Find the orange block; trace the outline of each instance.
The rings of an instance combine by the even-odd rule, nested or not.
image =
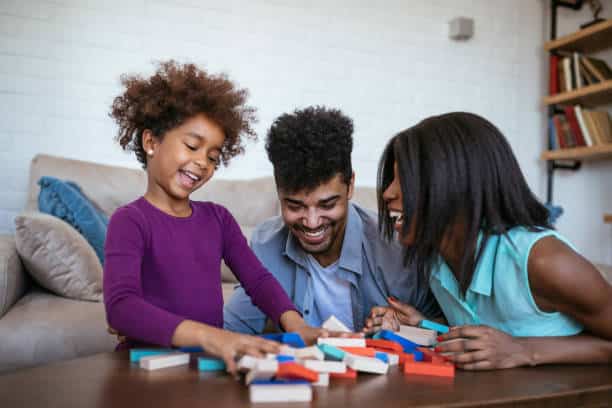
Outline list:
[[[329,373],[331,379],[332,378],[341,378],[356,379],[357,377],[357,371],[347,367],[346,372],[344,373]]]
[[[317,372],[304,367],[296,363],[292,362],[286,362],[278,365],[278,369],[275,375],[277,378],[294,379],[301,379],[306,380],[312,382],[317,382],[319,377]]]
[[[387,350],[395,351],[399,353],[403,352],[403,348],[400,344],[393,341],[386,340],[382,339],[366,339],[366,346],[375,348],[379,348]]]
[[[376,351],[374,348],[362,347],[337,347],[340,349],[348,353],[361,356],[370,357],[375,357]]]
[[[404,374],[429,375],[427,376],[455,377],[455,369],[454,365],[449,363],[441,364],[426,362],[406,362],[404,365]]]
[[[414,355],[409,353],[398,353],[399,355],[399,364],[402,365],[406,363],[407,362],[412,363],[416,362],[414,360]]]
[[[417,349],[423,353],[423,358],[424,362],[430,362],[440,364],[442,364],[448,361],[448,359],[432,350],[424,347],[418,347]]]

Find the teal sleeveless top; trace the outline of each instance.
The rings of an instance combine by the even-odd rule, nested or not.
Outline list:
[[[440,262],[434,267],[430,276],[430,283],[432,291],[451,326],[468,325],[488,325],[516,337],[549,336],[565,336],[578,334],[583,330],[583,326],[572,318],[559,312],[548,313],[539,309],[535,302],[530,289],[528,277],[528,256],[534,244],[543,237],[554,236],[575,250],[569,242],[555,231],[546,229],[536,232],[531,232],[523,227],[515,227],[508,231],[506,235],[492,235],[489,239],[478,263],[465,297],[461,296],[459,284],[448,265],[440,257]]]

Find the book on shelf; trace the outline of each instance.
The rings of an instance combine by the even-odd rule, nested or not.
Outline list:
[[[612,70],[605,60],[588,56],[588,57],[576,52],[571,53],[567,52],[561,52],[557,54],[551,54],[549,62],[550,66],[549,79],[549,91],[550,95],[567,92],[587,86],[593,85],[608,80],[612,79]]]
[[[603,110],[597,110],[585,109],[578,105],[564,107],[563,113],[558,113],[552,116],[549,120],[549,148],[552,150],[576,147],[587,147],[612,143],[612,123],[608,112]]]

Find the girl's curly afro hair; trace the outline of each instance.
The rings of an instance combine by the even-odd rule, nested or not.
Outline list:
[[[116,139],[124,150],[133,150],[145,169],[147,157],[142,145],[142,132],[149,128],[160,140],[168,130],[181,125],[184,121],[198,114],[203,114],[224,129],[225,139],[220,156],[222,164],[227,165],[232,157],[244,152],[244,137],[255,140],[257,136],[251,125],[256,122],[255,109],[245,104],[249,92],[245,89],[239,89],[224,75],[212,75],[192,64],[179,64],[174,60],[159,63],[157,71],[150,77],[146,79],[138,75],[124,75],[120,78],[126,92],[114,99],[110,115],[119,124],[119,131]]]

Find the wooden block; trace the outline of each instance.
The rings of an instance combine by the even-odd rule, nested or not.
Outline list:
[[[381,330],[381,335],[382,339],[399,343],[402,347],[404,352],[411,352],[416,349],[418,345],[401,336],[398,335],[391,331],[387,330]]]
[[[332,315],[323,323],[321,327],[330,331],[341,332],[351,332],[351,330],[338,319],[334,316]]]
[[[331,379],[332,378],[339,378],[352,379],[356,379],[357,377],[357,371],[347,367],[347,369],[345,373],[329,373]]]
[[[254,381],[249,387],[249,397],[251,403],[274,402],[308,402],[312,400],[312,388],[309,383],[301,381]]]
[[[312,386],[320,386],[325,387],[329,386],[330,373],[319,373],[319,380],[316,382],[312,383]]]
[[[198,360],[198,371],[222,371],[226,369],[226,366],[223,360],[218,359],[214,358],[209,358],[200,357]]]
[[[316,346],[312,346],[308,347],[302,348],[295,350],[295,357],[301,360],[310,360],[308,359],[317,360],[324,360],[325,356],[323,352]]]
[[[455,368],[453,364],[447,363],[441,364],[426,362],[406,362],[404,365],[404,374],[429,375],[427,376],[455,377]]]
[[[435,322],[424,319],[419,323],[419,327],[426,329],[433,330],[439,332],[443,334],[448,332],[449,331],[449,327]]]
[[[239,371],[248,371],[255,368],[259,359],[249,355],[244,355],[239,359],[237,363],[237,367]]]
[[[314,382],[318,381],[318,373],[305,367],[293,362],[279,364],[275,377],[282,379],[302,379],[307,381]]]
[[[336,360],[342,361],[343,360],[346,353],[340,349],[331,345],[327,344],[321,344],[317,346],[324,354],[327,359]]]
[[[388,360],[388,364],[391,365],[398,365],[400,360],[400,354],[404,354],[403,353],[395,352],[384,349],[374,348],[377,352],[378,353],[382,353],[386,354]]]
[[[347,367],[343,361],[326,361],[310,360],[306,360],[302,362],[304,367],[319,373],[342,373],[346,372]]]
[[[393,341],[381,339],[366,339],[366,346],[369,347],[381,349],[385,349],[398,352],[403,352],[403,348],[400,344]]]
[[[432,350],[424,347],[420,347],[417,349],[423,353],[423,361],[426,362],[431,362],[440,364],[444,363],[449,360],[448,359]]]
[[[346,363],[348,367],[354,370],[363,372],[379,374],[386,374],[390,366],[375,358],[364,357],[348,354],[345,358]]]
[[[339,338],[329,337],[327,338],[318,338],[317,342],[319,345],[324,344],[331,345],[337,347],[366,347],[365,339],[361,338]]]
[[[245,383],[248,385],[254,381],[261,380],[268,380],[275,376],[278,370],[279,364],[277,360],[273,359],[259,359],[255,367],[248,372],[245,378]]]
[[[162,355],[177,352],[173,349],[130,349],[129,353],[130,355],[130,362],[137,363],[139,362],[141,358],[145,357],[150,356]]]
[[[433,330],[425,329],[417,327],[404,325],[400,325],[400,330],[397,334],[419,345],[430,346],[436,344],[437,340],[437,332]]]
[[[144,357],[141,358],[139,362],[140,367],[147,370],[154,370],[177,366],[189,364],[190,359],[190,355],[186,353],[176,352],[173,353]]]
[[[338,348],[344,351],[344,352],[356,355],[368,357],[375,357],[376,350],[374,348],[362,347],[340,347]]]

